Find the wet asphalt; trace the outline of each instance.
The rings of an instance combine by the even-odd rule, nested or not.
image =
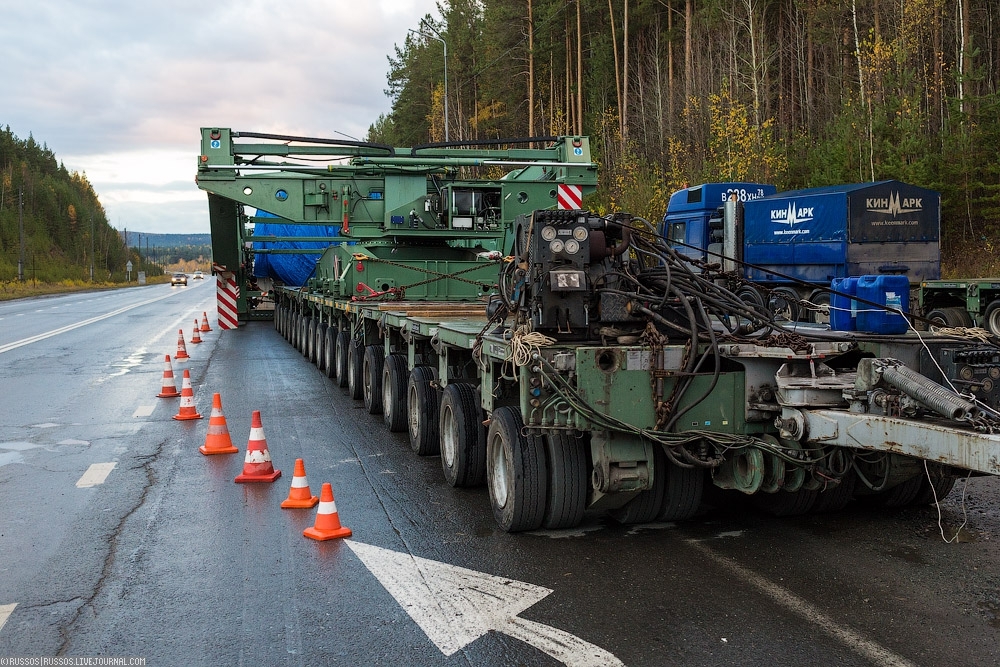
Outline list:
[[[286,664],[291,665],[564,665],[537,647],[545,639],[516,637],[503,620],[457,648],[440,648],[344,540],[318,543],[301,535],[315,521],[315,510],[282,510],[296,457],[304,459],[312,492],[331,482],[340,519],[357,543],[481,573],[491,581],[520,582],[551,591],[520,612],[519,617],[567,633],[629,665],[885,664],[987,665],[1000,659],[1000,484],[994,479],[961,480],[938,512],[934,507],[887,510],[854,505],[839,513],[777,519],[752,511],[738,498],[719,498],[690,522],[627,527],[594,513],[573,531],[508,535],[495,527],[485,489],[456,490],[445,484],[437,457],[416,457],[403,434],[392,434],[263,322],[220,333],[214,317],[201,345],[186,344],[192,359],[172,365],[178,377],[188,368],[202,420],[175,422],[179,399],[156,399],[162,383],[164,354],[175,354],[178,327],[190,338],[191,320],[214,309],[214,287],[210,279],[181,289],[161,286],[0,304],[0,619],[0,656],[141,656],[150,665]],[[414,582],[418,602],[432,609],[455,604],[469,616],[491,606],[452,567],[449,579]],[[238,485],[232,480],[242,469],[252,410],[260,410],[270,455],[282,475],[274,484]],[[238,455],[202,457],[213,392],[218,392]],[[103,484],[76,487],[89,465],[114,463]]]

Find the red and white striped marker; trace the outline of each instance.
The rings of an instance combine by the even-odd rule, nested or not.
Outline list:
[[[218,322],[220,329],[227,330],[238,328],[237,304],[238,288],[234,277],[230,274],[218,273],[217,278],[217,288]]]
[[[582,208],[582,187],[578,185],[559,184],[557,190],[558,209],[563,210],[578,210]]]
[[[252,421],[243,471],[234,481],[238,483],[257,482],[274,482],[281,474],[281,470],[275,470],[272,463],[263,429],[260,411],[255,409],[252,414]]]
[[[202,419],[202,415],[197,412],[194,402],[194,396],[190,378],[190,371],[186,369],[183,372],[180,408],[178,414],[172,417],[176,420],[189,420]]]

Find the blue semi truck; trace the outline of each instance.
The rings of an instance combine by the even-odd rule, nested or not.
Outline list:
[[[745,284],[734,288],[746,300],[766,305],[782,319],[826,321],[825,311],[801,306],[804,301],[821,307],[830,303],[829,289],[833,279],[867,275],[905,275],[912,286],[940,277],[940,193],[894,180],[780,192],[772,185],[753,183],[710,183],[680,190],[671,196],[663,223],[663,235],[677,251],[723,266],[764,289]]]

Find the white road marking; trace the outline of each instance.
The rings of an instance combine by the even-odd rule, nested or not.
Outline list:
[[[109,462],[105,463],[100,463],[92,464],[76,483],[76,488],[88,488],[102,484],[110,473],[116,466],[116,462]]]
[[[89,441],[85,441],[73,439],[67,439],[56,443],[59,445],[89,445],[90,443]]]
[[[18,603],[11,603],[13,604],[0,605],[0,631],[2,629],[8,619],[10,615],[14,610]]]
[[[849,628],[838,623],[832,618],[805,600],[786,589],[773,583],[764,577],[715,552],[707,546],[695,540],[687,540],[689,545],[700,551],[721,566],[758,589],[778,604],[806,619],[828,635],[844,644],[875,664],[891,667],[916,667],[914,663]]]
[[[146,405],[144,406],[139,406],[136,410],[133,415],[134,418],[149,417],[153,412],[155,408],[155,405]]]
[[[59,426],[59,424],[55,423],[47,422],[49,423],[43,423],[32,425],[33,428],[51,428]]]
[[[118,309],[102,315],[94,317],[50,331],[4,345],[0,347],[0,353],[2,353],[58,335],[87,325],[101,321],[139,307],[160,301],[173,295],[172,292],[168,294],[127,306]]]
[[[494,576],[468,569],[347,540],[347,544],[443,654],[449,656],[492,630],[523,641],[571,667],[611,667],[624,665],[613,654],[562,630],[518,617],[519,614],[550,594],[553,590],[520,581]]]

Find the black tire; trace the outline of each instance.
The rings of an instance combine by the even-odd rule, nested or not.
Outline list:
[[[938,326],[953,328],[968,327],[973,327],[973,322],[971,317],[965,309],[960,307],[944,307],[937,308],[928,312],[926,317]]]
[[[311,359],[312,351],[314,340],[316,321],[314,317],[309,316],[304,319],[301,331],[302,337],[300,341],[300,351],[306,359]]]
[[[1000,337],[1000,299],[993,301],[987,305],[983,315],[983,328],[987,329],[992,335]]]
[[[544,448],[537,438],[525,436],[522,432],[524,426],[519,409],[505,405],[493,411],[487,438],[487,476],[490,500],[496,522],[506,532],[516,532],[540,528],[545,513],[547,477]]]
[[[402,354],[391,354],[384,360],[381,384],[381,408],[385,424],[391,432],[403,432],[407,426],[407,412],[406,401],[407,383],[409,376],[407,365],[407,356]]]
[[[546,457],[547,481],[545,510],[541,526],[547,529],[565,529],[577,526],[583,519],[589,486],[587,441],[564,433],[548,433],[544,438]]]
[[[933,505],[935,501],[940,502],[944,500],[952,491],[956,483],[957,477],[937,474],[932,469],[930,481],[925,474],[920,490],[912,502],[913,505]]]
[[[408,432],[411,450],[420,456],[437,455],[440,450],[438,433],[439,411],[439,401],[438,392],[431,384],[437,379],[434,369],[429,366],[417,366],[412,369],[408,380],[406,396]]]
[[[809,296],[809,301],[817,306],[831,306],[831,296],[829,292],[825,290],[816,290]],[[828,309],[825,313],[821,310],[810,310],[807,319],[810,323],[830,325],[830,314]]]
[[[801,490],[792,492],[781,490],[772,494],[756,493],[751,498],[755,507],[764,513],[774,516],[796,516],[808,513],[816,502],[818,491]]]
[[[653,484],[651,489],[641,492],[623,506],[609,512],[610,516],[620,523],[625,524],[637,524],[655,521],[662,511],[667,478],[664,473],[666,468],[666,458],[659,446],[655,446],[652,472],[653,478]]]
[[[296,333],[298,329],[299,315],[297,312],[293,312],[288,322],[288,329],[286,333],[286,339],[293,348],[296,346]]]
[[[921,493],[922,487],[925,481],[925,477],[922,472],[921,474],[905,481],[873,496],[869,496],[873,504],[879,505],[889,508],[902,508],[913,504]]]
[[[438,429],[442,468],[446,482],[453,487],[471,487],[480,485],[485,481],[486,459],[486,430],[484,426],[478,387],[469,383],[450,383],[443,390],[439,411]]]
[[[797,322],[799,318],[800,312],[799,297],[792,289],[779,287],[773,290],[768,298],[768,308],[777,322]]]
[[[275,307],[273,314],[273,322],[275,330],[280,332],[281,318],[281,306],[279,305]]]
[[[383,367],[385,358],[382,346],[376,345],[368,345],[364,350],[362,365],[363,398],[365,407],[368,413],[374,415],[380,414],[382,410],[382,392],[381,388]]]
[[[339,331],[336,338],[335,355],[335,370],[334,372],[335,382],[338,387],[345,388],[349,386],[349,362],[351,342],[351,338],[349,332],[345,331]]]
[[[347,366],[348,386],[348,392],[350,397],[355,400],[359,400],[363,398],[363,382],[362,373],[364,350],[362,341],[351,338],[348,350]]]
[[[657,518],[658,521],[678,521],[690,518],[695,515],[701,504],[704,493],[706,473],[703,468],[681,468],[665,460],[666,469],[665,474],[666,480],[662,508]]]
[[[332,326],[328,326],[325,332],[323,350],[323,359],[320,367],[327,377],[332,378],[336,378],[336,352],[338,333],[338,329]]]
[[[314,332],[312,348],[310,354],[310,361],[315,365],[322,370],[322,364],[324,360],[324,348],[326,337],[327,324],[323,322],[317,322]]]
[[[844,509],[854,497],[857,477],[852,469],[842,477],[840,483],[825,490],[819,491],[815,503],[811,509],[814,513],[836,512]]]

